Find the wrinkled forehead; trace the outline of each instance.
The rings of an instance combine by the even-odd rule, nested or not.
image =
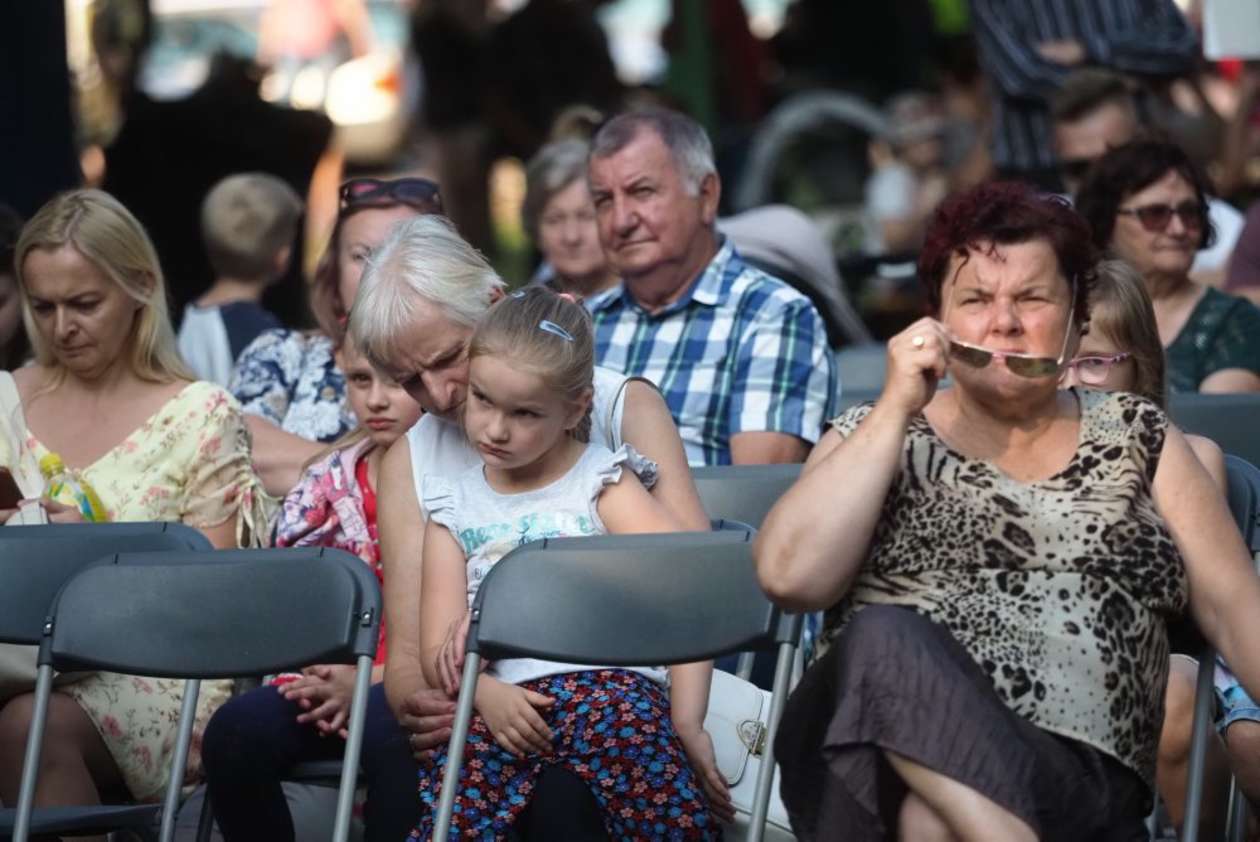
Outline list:
[[[981,242],[969,247],[965,255],[954,255],[947,273],[943,299],[956,292],[972,290],[992,295],[1017,294],[1040,288],[1049,293],[1070,293],[1070,284],[1063,275],[1057,258],[1049,242],[1042,239],[1035,239],[1024,243],[1000,244]]]

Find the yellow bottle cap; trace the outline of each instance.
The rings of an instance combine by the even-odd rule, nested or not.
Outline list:
[[[47,479],[65,471],[65,466],[61,457],[55,453],[47,453],[40,459],[39,464],[41,472]]]

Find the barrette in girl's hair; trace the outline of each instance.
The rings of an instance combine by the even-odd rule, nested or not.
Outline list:
[[[523,290],[518,290],[509,294],[511,298],[516,299],[520,299],[526,296],[526,292]]]
[[[574,337],[569,332],[559,325],[549,320],[542,320],[538,326],[540,330],[547,332],[559,337],[568,342],[574,342]]]
[[[562,292],[563,293],[558,293],[558,297],[569,301],[576,304],[579,303],[576,297],[570,293]]]

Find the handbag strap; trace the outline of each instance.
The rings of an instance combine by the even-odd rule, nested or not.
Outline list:
[[[627,388],[631,382],[643,382],[656,391],[658,387],[650,380],[641,376],[627,376],[622,381],[609,406],[606,429],[608,438],[608,449],[616,452],[624,441],[620,427],[616,423],[618,406],[623,405]]]

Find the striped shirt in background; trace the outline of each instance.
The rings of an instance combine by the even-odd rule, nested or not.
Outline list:
[[[1077,40],[1087,53],[1083,65],[1104,66],[1121,72],[1149,76],[1171,76],[1189,71],[1198,52],[1197,37],[1172,0],[970,0],[980,61],[995,91],[994,162],[999,169],[1029,172],[1053,168],[1052,127],[1046,100],[1074,68],[1046,61],[1037,53],[1037,46],[1048,41]]]
[[[690,465],[731,464],[730,438],[739,433],[765,431],[793,435],[813,444],[819,439],[824,422],[834,415],[838,391],[836,363],[828,345],[824,323],[809,299],[781,281],[745,264],[729,242],[723,242],[712,262],[680,299],[654,315],[639,305],[621,285],[588,300],[595,328],[597,364],[633,376],[642,376],[658,386],[679,428]]]

